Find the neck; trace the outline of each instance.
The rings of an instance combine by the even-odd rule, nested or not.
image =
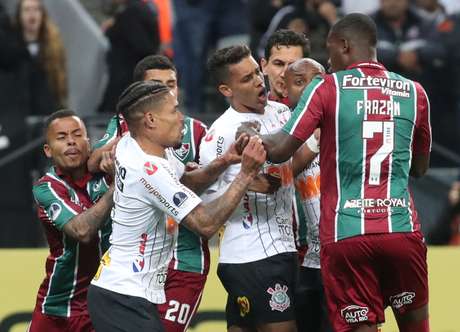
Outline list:
[[[152,155],[163,158],[165,157],[165,147],[164,147],[160,145],[154,140],[148,136],[146,135],[133,135],[133,133],[131,133],[132,136],[136,141],[142,150],[147,154]]]
[[[377,62],[377,58],[375,50],[369,50],[368,52],[364,52],[358,53],[353,56],[350,57],[350,62],[348,65],[348,66],[356,63],[367,62]]]
[[[76,169],[67,170],[65,169],[59,168],[59,169],[62,173],[63,174],[69,177],[74,181],[76,181],[80,180],[86,175],[88,171],[87,170],[86,163],[80,167]]]
[[[34,30],[24,30],[23,33],[24,40],[27,42],[34,42],[38,40],[39,32],[40,31]]]
[[[247,106],[234,100],[231,100],[230,103],[231,107],[236,111],[240,113],[251,113],[264,114],[265,110],[265,107],[261,109],[258,109],[250,107]]]

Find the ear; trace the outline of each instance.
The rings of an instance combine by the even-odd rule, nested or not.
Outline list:
[[[158,120],[156,119],[155,115],[151,112],[145,112],[144,115],[144,119],[145,125],[149,128],[153,128],[157,127]]]
[[[268,61],[264,58],[262,58],[261,61],[261,66],[263,74],[266,75],[265,69],[268,63]]]
[[[51,146],[50,148],[49,144],[45,143],[43,147],[44,152],[47,158],[52,158],[51,150]]]
[[[233,96],[233,94],[232,90],[229,86],[225,84],[222,84],[218,86],[218,89],[221,94],[228,98]]]
[[[341,39],[342,47],[342,52],[343,54],[347,54],[350,53],[350,46],[351,46],[349,41],[346,39]]]

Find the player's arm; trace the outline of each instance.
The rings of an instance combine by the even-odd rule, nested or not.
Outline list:
[[[311,164],[311,162],[315,159],[319,152],[319,148],[318,141],[313,134],[306,142],[306,144],[303,144],[295,153],[292,160],[293,175],[295,177]]]
[[[411,169],[410,170],[410,175],[414,177],[420,177],[424,175],[429,168],[431,145],[432,136],[431,136],[430,113],[430,106],[428,97],[424,89],[419,83],[415,83],[417,96],[417,116],[413,136]]]
[[[119,139],[118,137],[118,116],[112,117],[107,126],[104,136],[93,146],[93,150],[87,163],[88,170],[92,173],[97,173],[105,170],[100,168],[103,154],[106,152],[110,152],[117,143]]]
[[[182,221],[185,226],[196,233],[206,238],[209,238],[218,231],[221,226],[227,221],[241,200],[254,178],[259,172],[260,168],[265,160],[266,154],[261,144],[259,139],[254,137],[250,139],[243,152],[242,161],[242,166],[240,171],[223,195],[210,202],[205,204],[201,203],[194,208]]]
[[[113,206],[113,193],[114,189],[112,184],[106,193],[90,208],[82,212],[75,216],[68,222],[64,225],[63,230],[66,234],[78,241],[84,243],[88,243],[96,235],[98,230],[102,227],[105,222],[109,218],[111,209]]]
[[[236,145],[246,145],[249,137],[242,137],[236,142],[234,142],[226,152],[212,161],[207,165],[185,173],[181,178],[181,183],[182,183],[191,189],[196,193],[200,194],[213,183],[217,180],[220,175],[231,165],[241,162],[241,154],[238,153],[236,149]]]

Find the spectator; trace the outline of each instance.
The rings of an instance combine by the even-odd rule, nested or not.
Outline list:
[[[418,14],[426,20],[432,22],[437,25],[438,24],[445,20],[447,14],[445,9],[443,5],[437,0],[416,0],[416,10]]]
[[[180,86],[184,91],[184,104],[186,113],[199,113],[204,111],[203,92],[205,65],[208,49],[218,42],[222,43],[226,40],[233,45],[238,38],[238,43],[244,43],[249,31],[249,20],[247,16],[247,8],[246,1],[240,0],[173,0],[176,19],[173,35],[174,61],[178,69]]]
[[[455,181],[452,185],[449,192],[445,211],[428,236],[428,243],[435,245],[460,245],[460,181]]]
[[[28,75],[29,91],[29,114],[34,115],[45,115],[51,113],[58,108],[66,106],[68,94],[67,85],[67,76],[65,50],[57,27],[49,18],[41,0],[19,0],[16,12],[16,31],[20,46],[23,50],[20,54],[24,55],[21,62]]]
[[[107,55],[107,60],[109,71],[109,82],[102,103],[99,107],[99,112],[107,112],[114,113],[118,97],[121,93],[131,82],[131,76],[136,63],[146,56],[157,53],[160,45],[160,41],[157,16],[155,11],[152,8],[153,3],[136,0],[111,0],[117,9],[114,17],[103,23],[102,28],[110,42],[110,49]]]

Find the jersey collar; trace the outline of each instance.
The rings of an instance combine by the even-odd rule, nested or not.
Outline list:
[[[381,63],[373,61],[367,61],[363,62],[360,62],[352,64],[346,68],[347,70],[357,68],[369,68],[382,70],[387,71],[386,69]]]
[[[64,181],[73,187],[76,187],[81,189],[85,189],[87,184],[92,178],[93,177],[91,173],[87,172],[81,179],[75,181],[69,176],[63,173],[57,166],[54,167],[56,175],[63,179]]]

